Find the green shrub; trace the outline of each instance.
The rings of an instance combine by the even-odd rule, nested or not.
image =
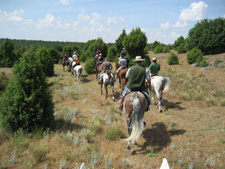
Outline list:
[[[6,77],[5,72],[1,72],[0,79],[0,93],[5,89],[8,83],[9,79]]]
[[[222,61],[218,59],[216,59],[213,64],[214,67],[218,67],[218,66]]]
[[[167,53],[170,52],[170,48],[167,44],[163,49],[163,53]]]
[[[21,128],[26,131],[31,132],[38,128],[46,128],[50,127],[51,123],[54,119],[54,117],[52,97],[50,93],[49,87],[46,81],[46,77],[41,66],[40,62],[34,58],[25,56],[20,59],[20,62],[13,67],[13,77],[10,81],[7,87],[5,92],[3,93],[2,98],[0,105],[0,125],[4,128],[14,131],[16,131]]]
[[[111,140],[115,140],[120,139],[125,137],[125,135],[121,130],[119,127],[115,127],[111,128],[108,132],[107,130],[105,137],[106,136],[107,139]]]
[[[172,52],[169,56],[167,61],[169,65],[172,65],[179,64],[179,60],[177,55],[173,53]]]
[[[118,58],[115,46],[112,46],[109,48],[108,49],[107,57],[109,62],[116,61],[118,61]]]
[[[88,58],[85,63],[84,70],[85,68],[86,73],[90,74],[94,73],[95,67],[94,62],[94,58]]]
[[[185,46],[183,42],[177,49],[178,54],[185,53],[187,52]]]
[[[160,44],[152,51],[156,54],[158,54],[163,52],[163,49],[161,45]]]
[[[41,64],[43,70],[47,77],[48,76],[53,76],[54,74],[54,62],[46,48],[42,47],[41,46],[35,54],[36,58],[38,58],[40,60]]]
[[[195,48],[192,49],[187,55],[187,62],[190,64],[196,63],[194,62],[200,63],[200,62],[202,59],[203,53],[199,49],[195,47]]]
[[[200,61],[200,66],[203,67],[205,67],[209,65],[209,63],[204,59],[202,59],[201,63]]]

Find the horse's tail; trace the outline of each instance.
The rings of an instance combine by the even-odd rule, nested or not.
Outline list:
[[[164,87],[163,92],[167,91],[170,87],[171,82],[169,77],[164,77],[163,79]]]
[[[138,92],[136,92],[136,93],[133,100],[133,109],[131,119],[132,120],[131,125],[132,131],[130,135],[127,139],[124,140],[129,141],[130,141],[134,143],[135,140],[141,135],[144,128],[144,124],[142,115],[142,111],[140,99],[138,97]]]

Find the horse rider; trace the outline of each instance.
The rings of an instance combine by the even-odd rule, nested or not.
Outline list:
[[[113,68],[112,64],[109,62],[107,58],[105,58],[105,60],[101,66],[100,70],[102,70],[100,74],[100,77],[98,85],[99,83],[101,86],[102,82],[103,75],[107,70],[111,71]],[[113,78],[114,82],[115,80],[113,74],[111,74]]]
[[[75,60],[76,63],[73,67],[74,70],[75,66],[80,65],[80,61],[79,56],[78,54],[76,61]]]
[[[65,53],[65,55],[63,57],[62,61],[66,63],[67,59],[68,61],[67,53]]]
[[[124,58],[127,54],[125,47],[124,49],[123,47],[121,53],[120,51],[120,56],[124,56]]]
[[[72,57],[73,61],[76,61],[77,57],[77,56],[76,52],[73,52],[73,56]]]
[[[127,59],[123,58],[126,56],[121,55],[119,59],[119,64],[120,66],[117,71],[117,78],[121,69],[122,71],[122,69],[127,67]]]
[[[98,63],[97,61],[96,67],[96,69],[98,65],[102,63],[103,63],[103,61],[102,54],[100,53],[97,59],[98,59]]]
[[[140,56],[136,56],[135,60],[136,64],[130,67],[127,72],[125,78],[125,85],[126,85],[121,95],[120,104],[119,110],[120,109],[122,112],[124,99],[126,92],[131,91],[141,91],[147,93],[149,97],[149,92],[150,90],[151,92],[151,83],[149,73],[148,73],[146,68],[142,65],[142,62],[146,59],[142,59],[142,57]],[[147,99],[147,106],[148,104],[146,111],[148,111],[150,103],[150,99],[146,97]],[[149,87],[149,90],[148,92],[146,85],[146,79]]]
[[[95,57],[96,58],[101,54],[101,50],[97,49]]]
[[[154,63],[150,64],[149,68],[150,72],[150,75],[151,77],[156,76],[158,75],[158,71],[160,71],[160,66],[157,62],[156,64],[157,60],[154,56],[152,60],[152,62]]]

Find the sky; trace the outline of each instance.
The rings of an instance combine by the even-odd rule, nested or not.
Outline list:
[[[156,41],[166,44],[173,44],[176,39],[181,36],[186,38],[190,29],[194,27],[194,25],[204,19],[214,19],[220,17],[225,19],[225,0],[205,0],[201,1],[193,0],[110,0],[0,0],[0,38],[19,39],[34,40],[53,41],[86,42],[93,39],[102,38],[105,43],[114,43],[124,29],[128,35],[133,29],[140,28],[145,34],[150,44]]]

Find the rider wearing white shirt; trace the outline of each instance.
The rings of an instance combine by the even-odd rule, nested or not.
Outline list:
[[[127,59],[124,58],[124,56],[122,56],[119,58],[119,62],[120,66],[117,71],[117,76],[122,68],[126,68],[127,66]]]
[[[74,52],[72,57],[75,62],[77,58],[77,56],[76,52]]]

